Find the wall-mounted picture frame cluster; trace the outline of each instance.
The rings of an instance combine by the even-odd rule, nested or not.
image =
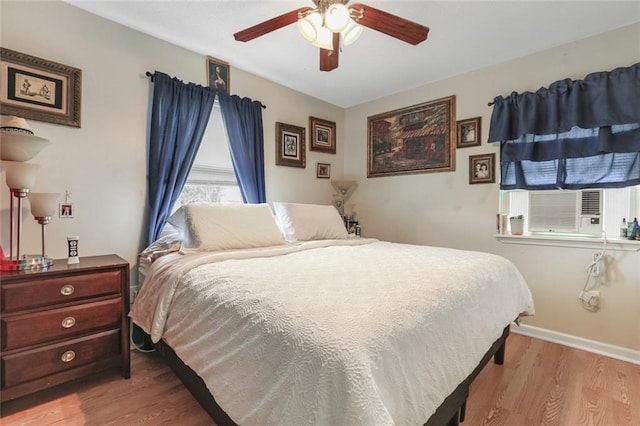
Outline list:
[[[469,157],[469,184],[488,183],[495,183],[495,160],[496,154],[492,152],[491,154],[473,155]]]
[[[77,68],[4,48],[0,48],[0,112],[4,115],[12,115],[28,119],[75,127],[81,127],[81,83],[82,71]]]
[[[455,95],[400,109],[368,117],[368,154],[367,177],[375,177],[418,173],[455,171],[455,143],[456,131],[455,108]]]
[[[207,78],[209,87],[219,90],[225,91],[228,94],[230,94],[230,66],[228,63],[212,57],[207,57]]]
[[[306,128],[290,124],[276,122],[276,165],[306,168]],[[309,151],[315,151],[331,154],[336,154],[336,123],[328,120],[310,116],[309,121],[310,136]],[[328,163],[316,163],[316,178],[330,178],[330,169],[331,165]]]
[[[276,165],[280,165],[304,168],[306,167],[306,159],[305,128],[285,123],[277,122],[276,125]]]
[[[311,151],[316,151],[333,154],[336,154],[336,123],[326,120],[314,117],[309,117],[309,126],[311,135],[310,148]]]
[[[331,164],[327,163],[316,163],[316,177],[318,178],[325,179],[329,179],[331,175]]]
[[[457,128],[457,148],[462,148],[476,146],[481,146],[481,116],[458,121],[456,126]]]

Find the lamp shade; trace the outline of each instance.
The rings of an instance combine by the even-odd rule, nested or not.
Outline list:
[[[11,189],[28,189],[33,187],[35,180],[35,175],[37,170],[40,166],[39,165],[27,163],[19,161],[2,161],[2,168],[4,169],[6,176],[6,180],[7,186]]]
[[[28,196],[31,208],[31,212],[34,217],[41,217],[54,216],[57,208],[57,203],[60,197],[60,193],[36,193],[30,192]]]
[[[32,135],[19,133],[11,133],[3,131],[0,134],[0,160],[19,161],[29,161],[34,157],[45,147],[51,143],[43,138]]]
[[[317,37],[312,44],[317,47],[324,49],[333,51],[333,37],[331,31],[325,27],[321,27],[318,31]]]
[[[339,32],[345,29],[349,23],[350,19],[350,13],[348,9],[344,4],[339,3],[335,3],[328,7],[325,16],[325,25],[330,31],[335,32]]]
[[[356,41],[359,37],[363,31],[363,27],[351,18],[346,28],[341,31],[341,35],[345,46],[349,45]]]
[[[303,18],[299,19],[297,23],[299,30],[303,37],[309,41],[313,42],[317,37],[318,29],[322,27],[322,18],[320,14],[316,11],[309,14]]]
[[[42,150],[46,146],[51,143],[45,139],[34,135],[25,119],[20,117],[5,115],[0,115],[0,159],[11,161],[26,161],[30,160]]]
[[[355,181],[347,180],[332,180],[331,183],[332,185],[340,194],[345,195],[348,193],[353,191],[357,187],[357,183]]]

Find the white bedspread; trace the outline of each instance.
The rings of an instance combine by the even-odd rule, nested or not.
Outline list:
[[[533,299],[520,273],[508,260],[492,254],[422,246],[396,244],[367,239],[314,242],[241,251],[164,256],[154,263],[129,316],[157,341],[162,337],[205,382],[219,405],[239,425],[422,425],[460,382],[471,373],[491,344],[500,336],[504,327],[522,314],[533,314]]]

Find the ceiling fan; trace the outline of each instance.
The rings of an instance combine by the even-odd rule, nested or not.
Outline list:
[[[320,71],[330,71],[338,67],[338,53],[341,38],[345,45],[351,44],[358,38],[364,26],[411,44],[416,45],[426,40],[429,31],[427,27],[378,9],[358,3],[346,7],[349,0],[312,0],[316,7],[302,7],[247,28],[234,34],[234,38],[238,41],[246,42],[296,22],[302,35],[320,49]]]

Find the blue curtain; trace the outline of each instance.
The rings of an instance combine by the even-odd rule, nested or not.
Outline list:
[[[219,99],[221,112],[228,136],[230,150],[235,174],[245,203],[266,203],[264,164],[264,149],[262,111],[262,103],[246,98],[241,98],[235,95],[230,96],[223,92],[219,92]]]
[[[501,189],[572,189],[621,187],[640,184],[640,62],[631,66],[607,72],[598,72],[587,75],[584,80],[560,80],[536,92],[514,93],[505,98],[495,97],[488,142],[501,142]]]
[[[156,71],[153,77],[154,86],[148,155],[148,187],[150,210],[146,243],[149,244],[158,238],[184,185],[199,147],[210,116],[216,93],[213,89],[190,83],[184,83],[163,73]]]

